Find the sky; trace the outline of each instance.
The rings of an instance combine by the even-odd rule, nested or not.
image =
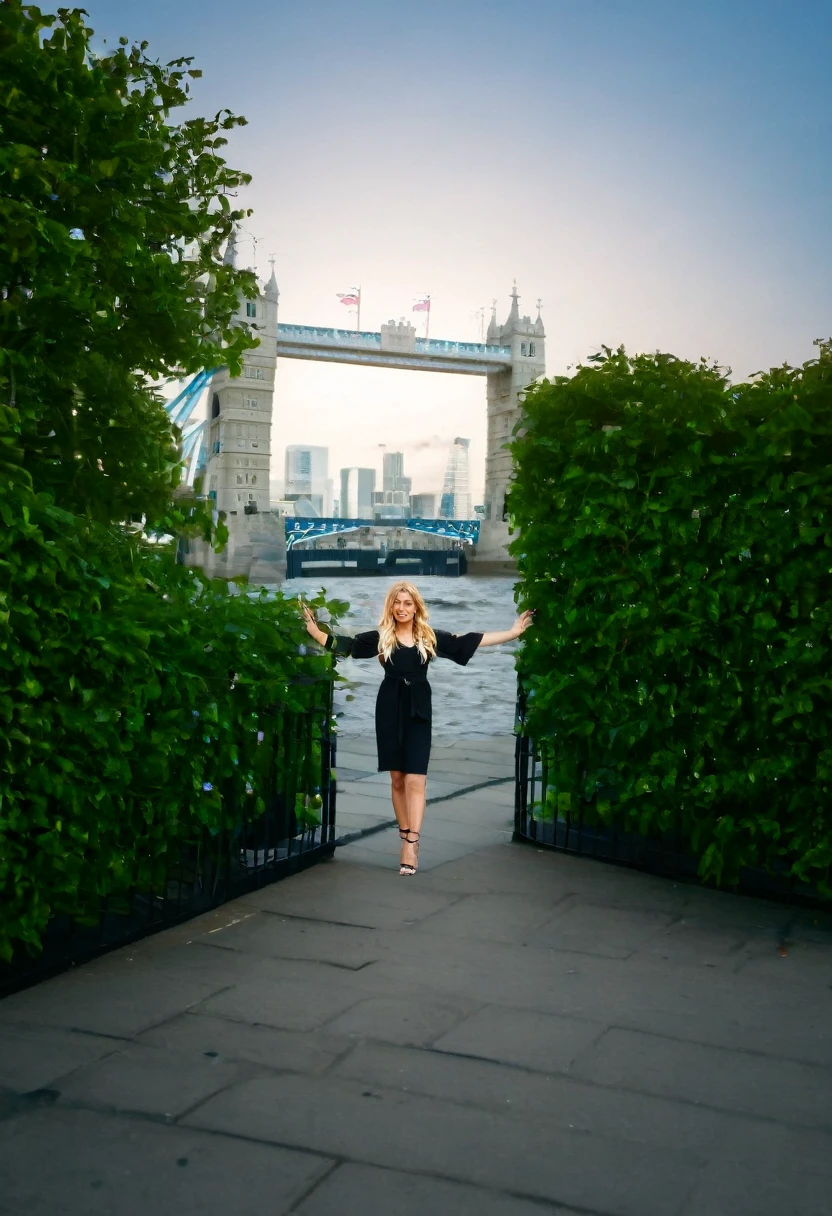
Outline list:
[[[478,341],[478,310],[495,299],[501,322],[508,314],[512,281],[517,279],[521,313],[532,313],[542,298],[548,376],[564,374],[603,345],[715,359],[739,380],[762,368],[814,357],[813,340],[832,333],[832,72],[832,5],[814,0],[676,0],[518,0],[423,0],[418,5],[376,0],[237,0],[84,0],[98,44],[123,36],[149,42],[148,53],[162,62],[187,53],[205,75],[194,87],[191,114],[228,108],[249,120],[231,139],[226,159],[254,175],[242,201],[254,210],[240,241],[240,259],[266,277],[274,254],[282,322],[344,327],[350,322],[335,293],[362,285],[362,330],[406,314],[422,333],[423,314],[410,314],[415,296],[431,294],[431,337]],[[345,465],[381,466],[381,445],[404,452],[414,491],[439,491],[449,443],[458,435],[470,437],[473,499],[481,502],[486,422],[484,379],[279,360],[274,409],[273,476],[281,477],[286,443],[329,445],[331,476]]]

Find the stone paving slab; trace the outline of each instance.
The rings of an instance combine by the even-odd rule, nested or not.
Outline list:
[[[129,1043],[96,1063],[81,1067],[60,1084],[61,1103],[110,1110],[149,1114],[174,1119],[211,1095],[251,1075],[254,1070],[190,1048],[181,1050]]]
[[[255,977],[237,984],[196,1007],[198,1012],[239,1022],[267,1025],[286,1030],[306,1031],[319,1029],[333,1014],[351,1007],[360,999],[361,994],[346,986],[319,980],[298,980],[272,981]]]
[[[375,771],[356,761],[356,767],[350,767],[345,764],[338,763],[336,770],[336,778],[339,783],[360,780],[371,777]]]
[[[547,1073],[568,1071],[577,1057],[581,1057],[601,1039],[607,1029],[604,1024],[581,1018],[572,1018],[499,1006],[489,1006],[478,1011],[432,1043],[438,1051],[492,1060],[539,1070],[542,1062]]]
[[[284,916],[268,911],[261,911],[213,936],[212,945],[215,949],[242,952],[268,958],[310,960],[331,964],[345,970],[358,970],[377,960],[381,954],[377,932],[340,924],[326,923],[294,916]]]
[[[484,827],[497,828],[511,835],[513,831],[513,809],[507,800],[489,796],[492,792],[489,788],[469,794],[457,797],[428,806],[426,810],[425,839],[429,839],[432,833],[432,824],[444,820],[449,820],[468,825],[472,848],[478,844],[478,831]]]
[[[24,1093],[47,1088],[58,1079],[117,1050],[122,1040],[84,1034],[60,1028],[22,1023],[17,1025],[7,1023],[0,1027],[0,1087],[18,1093]]]
[[[537,946],[623,959],[647,943],[654,941],[661,931],[672,923],[674,918],[672,913],[629,908],[612,909],[608,907],[591,905],[582,900],[574,899],[560,903],[554,919],[534,930],[534,941]]]
[[[789,1170],[805,1165],[815,1169],[823,1165],[832,1174],[832,1135],[784,1125],[640,1092],[603,1086],[563,1073],[530,1071],[521,1067],[506,1067],[506,1063],[445,1053],[436,1045],[426,1050],[365,1041],[337,1062],[332,1071],[375,1088],[411,1092],[517,1118],[524,1124],[534,1123],[673,1148],[685,1145],[700,1158],[726,1153],[730,1159],[764,1167],[772,1162],[787,1163]]]
[[[397,875],[399,870],[399,848],[398,839],[395,848],[389,848],[375,844],[372,839],[358,841],[348,860],[363,865],[374,865]],[[454,860],[464,858],[470,850],[470,846],[464,843],[440,843],[432,842],[420,848],[419,865],[419,874],[425,874]],[[488,847],[499,840],[500,836],[490,835],[480,838],[480,847]]]
[[[151,1121],[80,1110],[39,1110],[4,1124],[0,1145],[0,1195],[14,1216],[169,1216],[255,1216],[287,1212],[336,1164],[320,1155],[214,1135],[179,1126],[162,1126]]]
[[[118,952],[122,956],[112,970],[104,966],[89,967],[83,974],[69,973],[7,998],[0,1003],[0,1022],[13,1021],[63,1026],[95,1033],[129,1038],[200,1002],[227,985],[228,979],[213,982],[172,975],[159,976],[138,971],[124,971],[120,965],[125,954]]]
[[[693,1042],[684,1043],[654,1034],[612,1028],[572,1063],[572,1075],[602,1084],[647,1092],[722,1109],[832,1130],[832,1069],[783,1058],[777,1058],[740,1050],[728,1050]],[[784,1041],[780,1050],[788,1057],[788,1043]]]
[[[407,995],[386,997],[370,997],[355,1004],[349,1009],[326,1024],[327,1032],[353,1039],[370,1039],[381,1042],[391,1042],[405,1046],[424,1046],[439,1040],[477,1006],[461,996],[443,1002]]]
[[[383,814],[343,811],[339,808],[337,814],[337,842],[342,843],[349,843],[353,837],[357,838],[363,836],[369,831],[375,831],[390,825],[391,816],[386,813],[386,807]]]
[[[783,1055],[784,1026],[788,1026],[789,1057],[799,1061],[829,1065],[832,1060],[832,993],[819,991],[816,1001],[807,1005],[802,992],[751,981],[739,988],[735,977],[698,967],[686,968],[636,956],[622,960],[552,951],[548,953],[474,939],[435,939],[419,932],[409,937],[408,949],[394,959],[386,958],[361,975],[380,985],[423,985],[436,995],[461,990],[486,1004],[503,1004],[509,992],[511,1006],[570,1016],[591,1016],[594,1020],[733,1050],[751,1050],[775,1057]],[[742,1013],[737,1006],[742,992]]]
[[[716,1216],[726,1212],[733,1216],[828,1216],[830,1209],[830,1183],[828,1175],[798,1171],[784,1170],[770,1176],[767,1170],[765,1186],[761,1188],[759,1171],[733,1162],[720,1161],[706,1167],[688,1203],[683,1210],[682,1216]]]
[[[485,894],[475,893],[465,895],[449,907],[435,913],[415,928],[417,932],[432,935],[440,934],[446,937],[460,937],[510,945],[522,945],[533,935],[537,926],[550,918],[555,902],[517,894]]]
[[[398,878],[398,834],[388,829],[337,850],[334,860],[0,1003],[0,1216],[180,1216],[184,1213],[322,1216],[327,1213],[529,1216],[536,1211],[572,1216],[827,1216],[832,1188],[832,916],[739,898],[509,842],[513,789],[510,782],[451,797],[427,808],[418,876]],[[447,785],[466,789],[471,759],[512,769],[513,739],[453,741],[433,751]],[[392,813],[385,782],[356,777],[341,803],[347,816],[377,824]],[[339,760],[358,774],[374,764],[372,743],[342,739]],[[457,774],[447,764],[454,754],[467,761]]]
[[[288,1031],[261,1024],[249,1024],[203,1014],[186,1013],[144,1033],[137,1042],[165,1048],[172,1052],[200,1052],[207,1058],[222,1061],[245,1061],[273,1071],[320,1072],[331,1066],[351,1045],[348,1041],[331,1035]]]
[[[676,1216],[692,1191],[702,1163],[690,1154],[522,1124],[519,1121],[409,1094],[367,1090],[362,1084],[326,1077],[281,1077],[252,1080],[209,1100],[186,1117],[185,1124],[292,1147],[315,1143],[324,1155],[385,1167],[406,1150],[411,1171],[487,1186],[526,1197],[582,1206],[616,1216]]]
[[[378,1216],[464,1216],[547,1216],[579,1216],[574,1210],[529,1201],[472,1186],[388,1168],[344,1164],[330,1174],[296,1210],[299,1216]]]
[[[309,882],[301,890],[298,883],[292,888],[291,880],[263,890],[253,897],[259,907],[270,911],[329,923],[354,925],[369,928],[391,928],[412,923],[451,903],[454,897],[443,892],[433,892],[414,882],[409,884],[400,879],[396,868],[385,867],[386,872],[363,871],[354,881],[333,883],[332,889],[322,888],[319,883]],[[332,867],[354,874],[351,863],[337,863]],[[395,884],[390,884],[391,877],[399,881]]]

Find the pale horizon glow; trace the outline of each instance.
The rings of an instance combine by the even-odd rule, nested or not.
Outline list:
[[[830,165],[832,8],[815,0],[707,0],[673,7],[655,0],[529,0],[519,9],[490,0],[423,0],[418,9],[367,0],[321,0],[313,7],[258,0],[233,8],[208,0],[88,0],[89,20],[99,39],[144,38],[160,61],[191,54],[205,75],[195,84],[192,114],[227,107],[250,119],[226,149],[229,161],[254,175],[244,201],[254,209],[239,243],[241,260],[266,277],[274,253],[282,322],[350,328],[356,320],[335,294],[362,285],[362,330],[404,315],[423,333],[424,313],[411,313],[415,297],[431,294],[431,337],[478,341],[477,310],[497,298],[499,320],[507,316],[512,279],[517,278],[521,313],[531,314],[542,297],[548,375],[562,374],[604,344],[715,359],[741,380],[759,368],[814,358],[813,339],[832,333],[832,169]],[[471,437],[472,494],[481,502],[485,435],[485,379],[281,360],[278,365],[272,475],[280,479],[287,443],[321,444],[330,448],[330,477],[352,463],[381,468],[381,444],[402,452],[415,491],[438,491],[453,435]]]

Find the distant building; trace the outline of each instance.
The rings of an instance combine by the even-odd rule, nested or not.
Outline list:
[[[373,493],[373,511],[375,520],[406,519],[410,517],[410,495],[402,490],[383,490]]]
[[[399,481],[404,475],[403,470],[404,458],[402,452],[385,452],[383,456],[383,466],[382,487],[384,491],[392,491],[400,489]]]
[[[411,495],[411,517],[417,519],[436,519],[437,495],[432,493],[420,493]]]
[[[440,505],[439,518],[468,520],[472,517],[472,506],[469,485],[469,455],[470,439],[457,437],[452,445],[447,464]]]
[[[331,483],[328,478],[328,451],[326,447],[303,445],[290,445],[286,447],[285,460],[285,474],[284,497],[290,501],[302,499],[307,500],[316,516],[327,517],[331,509]]]
[[[373,518],[374,510],[373,496],[375,492],[376,469],[352,467],[340,469],[339,518],[353,519],[358,518],[369,519]]]
[[[409,497],[412,485],[412,479],[404,475],[404,458],[403,453],[397,452],[383,454],[383,468],[382,487],[384,492],[402,492]]]

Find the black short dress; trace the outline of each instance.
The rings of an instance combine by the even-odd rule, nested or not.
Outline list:
[[[383,663],[384,675],[376,701],[376,729],[379,771],[397,770],[405,773],[427,774],[431,743],[431,689],[427,679],[428,664],[423,661],[416,646],[407,647],[399,644],[394,649],[389,660]],[[337,657],[379,658],[379,631],[374,630],[361,633],[352,638],[342,635],[329,635],[325,647]],[[437,657],[446,658],[465,666],[480,644],[482,633],[453,634],[436,629]]]

